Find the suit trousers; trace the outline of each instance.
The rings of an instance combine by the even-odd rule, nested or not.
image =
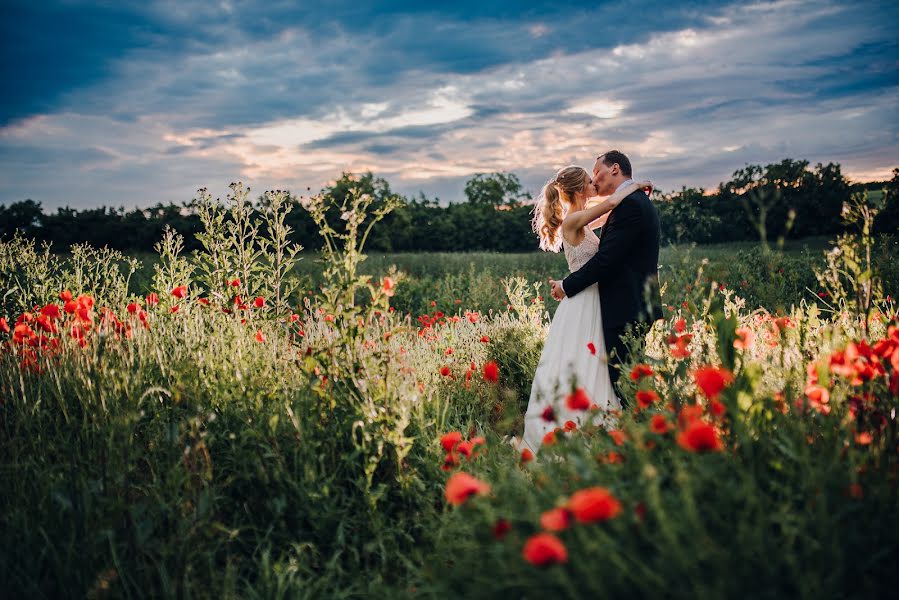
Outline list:
[[[628,332],[632,332],[636,338],[637,342],[634,349],[638,355],[642,355],[645,342],[645,337],[651,327],[647,322],[628,323],[624,326],[604,329],[604,335],[607,354],[609,355],[609,375],[616,394],[621,401],[623,408],[628,408],[629,400],[622,394],[618,384],[622,369],[630,359],[631,348],[626,344],[624,338]]]

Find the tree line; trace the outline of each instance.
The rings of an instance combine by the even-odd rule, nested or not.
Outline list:
[[[663,243],[712,243],[745,240],[797,239],[812,236],[832,235],[842,230],[841,206],[854,193],[867,191],[873,203],[881,209],[876,222],[877,231],[889,233],[899,232],[899,167],[888,182],[850,183],[836,163],[811,167],[808,161],[786,159],[767,165],[746,165],[716,189],[690,188],[654,194],[662,229]],[[401,198],[401,205],[372,231],[367,250],[388,252],[481,250],[504,252],[534,251],[538,244],[529,224],[533,206],[519,179],[512,173],[477,174],[464,185],[465,201],[441,205],[438,199],[424,196]],[[201,229],[195,201],[131,209],[108,207],[78,210],[67,207],[44,213],[40,203],[28,200],[0,206],[0,236],[8,237],[20,232],[61,250],[80,242],[127,251],[150,252],[168,226],[183,234],[188,250],[198,245],[194,234]],[[321,191],[339,202],[354,190],[373,195],[377,204],[396,196],[386,180],[369,172],[361,175],[346,173]],[[296,207],[286,218],[296,241],[311,251],[321,245],[315,224],[302,206],[303,196],[289,196]],[[265,197],[259,196],[254,209],[265,212]]]

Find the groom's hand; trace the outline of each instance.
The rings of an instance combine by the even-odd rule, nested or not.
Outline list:
[[[563,288],[562,289],[561,281],[557,281],[550,279],[552,290],[551,295],[555,300],[560,301],[567,296],[566,295]]]

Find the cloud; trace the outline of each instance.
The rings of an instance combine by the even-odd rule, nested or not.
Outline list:
[[[890,26],[899,9],[870,1],[862,10],[833,2],[694,3],[687,7],[664,3],[560,4],[555,7],[487,1],[437,7],[424,3],[330,3],[327,13],[305,4],[160,2],[109,19],[153,24],[142,34],[125,34],[95,61],[80,62],[91,74],[79,82],[62,82],[57,90],[8,103],[6,115],[20,115],[1,129],[0,203],[31,197],[47,204],[97,205],[113,197],[126,204],[189,199],[197,187],[243,179],[258,189],[319,187],[344,170],[372,170],[406,194],[420,190],[451,200],[461,198],[465,180],[477,172],[513,171],[534,191],[559,167],[572,163],[590,165],[598,152],[615,147],[630,153],[638,172],[667,189],[684,185],[714,186],[748,162],[774,162],[786,157],[841,162],[851,175],[887,174],[899,162],[897,44]]]

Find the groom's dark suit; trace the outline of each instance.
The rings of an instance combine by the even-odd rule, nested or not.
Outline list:
[[[562,286],[567,296],[573,296],[594,283],[598,284],[606,349],[610,356],[609,369],[613,383],[617,383],[621,364],[626,361],[628,350],[620,338],[630,327],[641,338],[653,321],[662,317],[658,272],[658,261],[660,241],[660,227],[657,209],[642,190],[629,195],[613,210],[601,231],[598,251],[584,266],[564,279]]]

